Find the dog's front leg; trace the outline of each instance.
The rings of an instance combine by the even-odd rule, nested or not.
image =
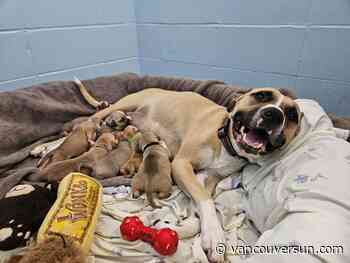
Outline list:
[[[216,251],[216,247],[221,243],[225,243],[225,239],[223,230],[216,213],[214,202],[205,188],[201,184],[194,173],[192,163],[185,158],[175,158],[172,163],[172,169],[174,180],[181,190],[182,190],[194,200],[199,210],[201,223],[201,237],[202,247],[207,254],[208,258],[211,262],[224,262],[224,255],[219,255]]]

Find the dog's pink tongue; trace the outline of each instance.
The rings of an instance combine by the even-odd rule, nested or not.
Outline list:
[[[247,133],[245,139],[247,143],[251,146],[255,147],[259,147],[266,142],[262,136],[253,130]]]

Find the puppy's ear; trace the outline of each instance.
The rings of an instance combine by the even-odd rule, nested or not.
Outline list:
[[[289,89],[281,88],[280,87],[279,92],[283,95],[289,97],[294,100],[298,98],[297,97],[295,93]]]

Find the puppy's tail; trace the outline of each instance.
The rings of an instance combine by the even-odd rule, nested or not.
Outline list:
[[[29,168],[25,168],[18,170],[10,170],[4,173],[6,177],[1,181],[0,186],[0,199],[5,197],[6,194],[15,186],[19,183],[27,176],[29,176],[35,174],[39,174],[39,169],[34,167],[27,167]],[[35,177],[34,177],[34,179],[39,179]]]
[[[157,156],[151,152],[144,158],[144,171],[147,176],[145,184],[145,191],[147,199],[150,205],[154,208],[161,208],[161,206],[159,206],[155,203],[153,194],[154,192],[153,186],[155,182],[153,182],[154,177],[153,175],[159,172],[158,166],[156,165],[155,165],[157,160]]]
[[[154,208],[161,208],[161,206],[157,205],[154,200],[154,197],[152,187],[152,182],[148,182],[150,181],[148,179],[145,183],[145,190],[147,199],[150,205]]]
[[[76,77],[74,77],[74,82],[78,87],[83,97],[86,101],[86,102],[92,106],[96,109],[99,110],[103,108],[105,108],[109,106],[108,102],[104,101],[98,101],[88,92],[86,88],[80,80]]]

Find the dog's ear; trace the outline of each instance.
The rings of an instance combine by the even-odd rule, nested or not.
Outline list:
[[[298,98],[297,97],[295,93],[289,89],[281,88],[280,87],[279,92],[283,95],[289,97],[294,100]]]

